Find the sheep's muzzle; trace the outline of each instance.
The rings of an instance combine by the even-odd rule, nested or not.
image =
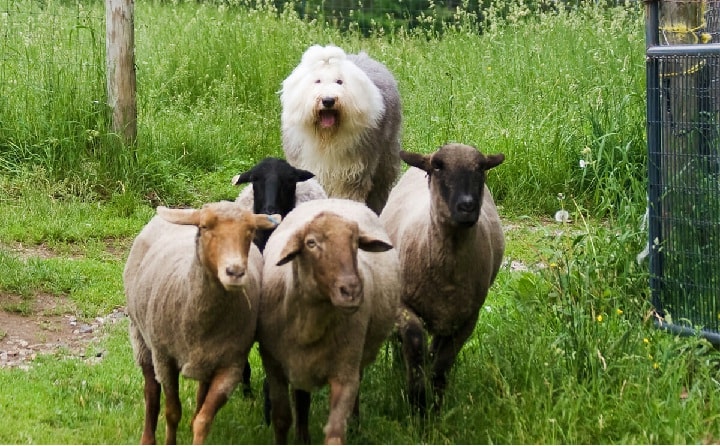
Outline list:
[[[340,277],[330,295],[332,304],[338,309],[344,312],[353,313],[358,310],[363,300],[363,285],[357,276],[352,276]]]
[[[224,288],[228,291],[236,291],[242,289],[246,281],[246,268],[242,265],[238,263],[230,263],[225,266],[220,268],[218,272],[218,277]]]

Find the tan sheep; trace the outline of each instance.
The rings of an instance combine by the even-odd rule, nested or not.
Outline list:
[[[141,440],[142,444],[154,444],[160,405],[161,384],[165,393],[166,443],[176,444],[177,427],[181,417],[181,405],[178,392],[179,375],[199,381],[196,410],[192,421],[193,443],[204,443],[215,414],[224,405],[239,382],[255,335],[261,279],[262,258],[258,248],[251,244],[255,230],[276,227],[279,217],[252,213],[231,202],[205,204],[201,209],[172,209],[157,207],[157,214],[138,235],[131,249],[123,274],[130,325],[130,337],[136,361],[142,369],[145,382],[145,423]]]
[[[392,191],[380,218],[399,254],[403,273],[402,307],[398,324],[406,366],[410,400],[414,407],[424,413],[427,400],[425,378],[428,373],[434,391],[436,408],[440,407],[447,382],[447,375],[464,343],[473,332],[480,309],[499,270],[504,252],[504,236],[500,220],[490,192],[485,184],[486,171],[504,162],[504,154],[483,156],[474,146],[452,143],[429,155],[401,152],[401,158],[411,166]],[[433,336],[427,363],[426,332]]]
[[[285,443],[292,420],[288,391],[288,385],[295,391],[296,421],[296,442],[309,443],[308,419],[310,392],[327,384],[330,388],[330,413],[324,429],[326,443],[341,443],[345,441],[347,418],[356,406],[362,369],[374,360],[380,347],[392,330],[396,318],[400,294],[400,270],[398,258],[377,215],[364,204],[344,199],[325,199],[302,203],[290,212],[269,238],[264,252],[263,287],[258,326],[258,339],[262,360],[268,377],[272,410],[271,418],[277,443]]]

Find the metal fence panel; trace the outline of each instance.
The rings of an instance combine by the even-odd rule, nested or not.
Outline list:
[[[660,317],[659,326],[681,333],[699,333],[715,343],[720,344],[720,159],[718,152],[720,140],[720,46],[718,33],[717,4],[695,1],[667,1],[651,3],[648,18],[647,79],[649,180],[648,184],[651,288],[653,301]]]

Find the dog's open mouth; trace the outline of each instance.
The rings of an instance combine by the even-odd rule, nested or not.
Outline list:
[[[319,110],[319,123],[321,128],[330,128],[336,125],[338,118],[338,114],[336,110]]]

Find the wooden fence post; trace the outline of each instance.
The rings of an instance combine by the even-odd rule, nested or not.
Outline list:
[[[136,76],[134,54],[134,0],[106,0],[106,67],[108,104],[112,110],[112,127],[115,132],[122,136],[126,143],[134,144],[137,136]]]

